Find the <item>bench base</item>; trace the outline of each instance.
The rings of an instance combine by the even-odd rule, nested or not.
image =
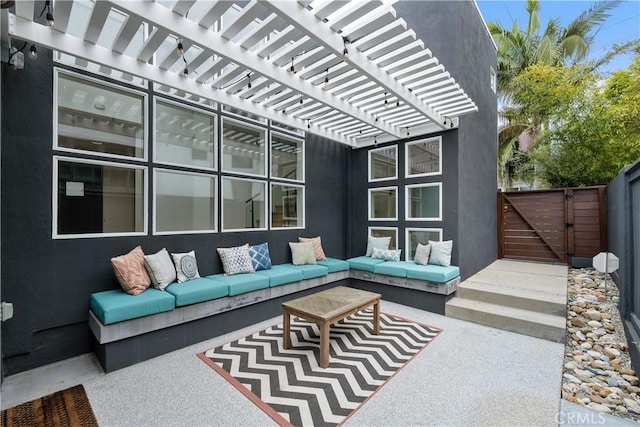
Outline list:
[[[325,276],[237,295],[177,308],[171,311],[104,326],[90,311],[89,324],[94,336],[94,351],[105,372],[111,372],[196,343],[201,342],[280,315],[283,302],[337,286],[346,286],[382,294],[381,299],[444,315],[445,304],[454,294],[460,281],[459,277],[445,283],[437,283],[383,275],[357,270],[348,270],[329,274]]]

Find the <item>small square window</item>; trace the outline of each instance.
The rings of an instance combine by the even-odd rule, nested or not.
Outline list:
[[[368,235],[375,237],[390,237],[389,249],[394,249],[394,250],[398,248],[398,238],[397,240],[398,228],[396,227],[368,227]]]
[[[224,118],[223,117],[222,134],[222,171],[227,172],[236,173],[245,175],[266,176],[266,163],[265,152],[266,130],[258,127]]]
[[[393,179],[397,179],[397,145],[369,150],[369,182]]]
[[[422,184],[406,186],[407,195],[406,198],[406,220],[427,220],[438,221],[442,220],[441,205],[441,198],[442,188],[441,183],[432,183],[428,184]]]
[[[275,229],[280,228],[304,228],[304,187],[300,186],[273,184],[271,186],[271,227]]]
[[[274,178],[298,181],[304,181],[304,141],[299,139],[272,132],[271,135],[271,177]]]
[[[223,231],[234,231],[255,229],[256,230],[267,230],[266,217],[266,213],[267,187],[266,182],[249,180],[245,179],[222,177],[222,191],[223,195],[222,206],[222,227]]]
[[[397,187],[386,187],[382,188],[375,188],[369,189],[369,220],[397,220]]]
[[[405,261],[413,261],[418,243],[425,245],[430,241],[442,241],[442,229],[438,228],[406,228],[405,253]]]
[[[437,175],[442,173],[441,147],[442,143],[441,137],[436,137],[423,140],[407,143],[405,153],[405,175],[407,178],[412,177],[420,177]]]

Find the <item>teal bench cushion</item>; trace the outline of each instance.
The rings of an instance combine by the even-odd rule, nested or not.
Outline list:
[[[416,264],[412,262],[411,263],[404,261],[387,261],[375,265],[373,271],[374,273],[395,276],[405,278],[407,274],[406,265],[409,264]]]
[[[411,265],[406,265],[407,278],[425,280],[433,282],[444,283],[457,277],[461,274],[458,266],[451,266],[445,267],[437,265],[432,265],[430,264],[425,266],[413,263],[407,263]]]
[[[134,296],[126,293],[121,290],[117,290],[105,291],[92,294],[90,298],[90,308],[100,321],[105,325],[163,312],[170,311],[175,308],[175,299],[172,295],[154,288],[149,288],[140,294]]]
[[[316,264],[314,265],[294,265],[290,263],[286,263],[281,266],[288,266],[298,270],[302,272],[303,279],[309,279],[324,276],[328,274],[329,269],[325,266]]]
[[[269,286],[274,287],[302,280],[303,278],[302,271],[291,266],[275,265],[269,269],[256,271],[255,274],[267,277],[269,278]]]
[[[223,275],[225,274],[218,274],[206,277],[209,279],[215,280],[225,284],[228,288],[228,295],[233,296],[257,290],[264,289],[269,287],[269,278],[265,276],[252,273],[247,273],[245,274],[239,274],[228,276]]]
[[[385,261],[381,259],[376,259],[365,256],[361,256],[348,259],[349,264],[351,269],[363,270],[365,271],[374,272],[374,266],[381,263],[384,263]]]
[[[349,270],[350,266],[348,261],[332,258],[327,257],[326,260],[318,261],[318,265],[322,265],[328,268],[328,272],[331,273]]]
[[[176,306],[183,306],[197,303],[219,298],[224,297],[228,295],[228,288],[225,284],[206,278],[197,278],[181,283],[173,282],[164,290],[175,297]]]

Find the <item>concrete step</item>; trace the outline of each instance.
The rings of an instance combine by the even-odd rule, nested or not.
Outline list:
[[[532,311],[463,298],[456,296],[447,302],[445,306],[445,315],[513,332],[557,342],[564,342],[565,336],[566,320],[564,316],[557,316],[545,313],[540,313]]]
[[[560,316],[566,316],[566,288],[555,290],[538,287],[531,287],[523,288],[500,284],[481,283],[475,282],[471,279],[464,282],[459,286],[456,295],[458,297],[521,309],[542,313]]]

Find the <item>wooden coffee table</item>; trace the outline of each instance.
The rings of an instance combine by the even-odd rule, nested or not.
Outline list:
[[[320,331],[320,366],[325,369],[329,364],[329,344],[330,336],[329,329],[330,325],[370,306],[374,307],[373,325],[375,335],[379,334],[380,326],[380,301],[381,295],[375,293],[341,286],[333,288],[283,303],[283,345],[286,350],[291,347],[290,328],[290,316],[294,315],[318,324]]]

